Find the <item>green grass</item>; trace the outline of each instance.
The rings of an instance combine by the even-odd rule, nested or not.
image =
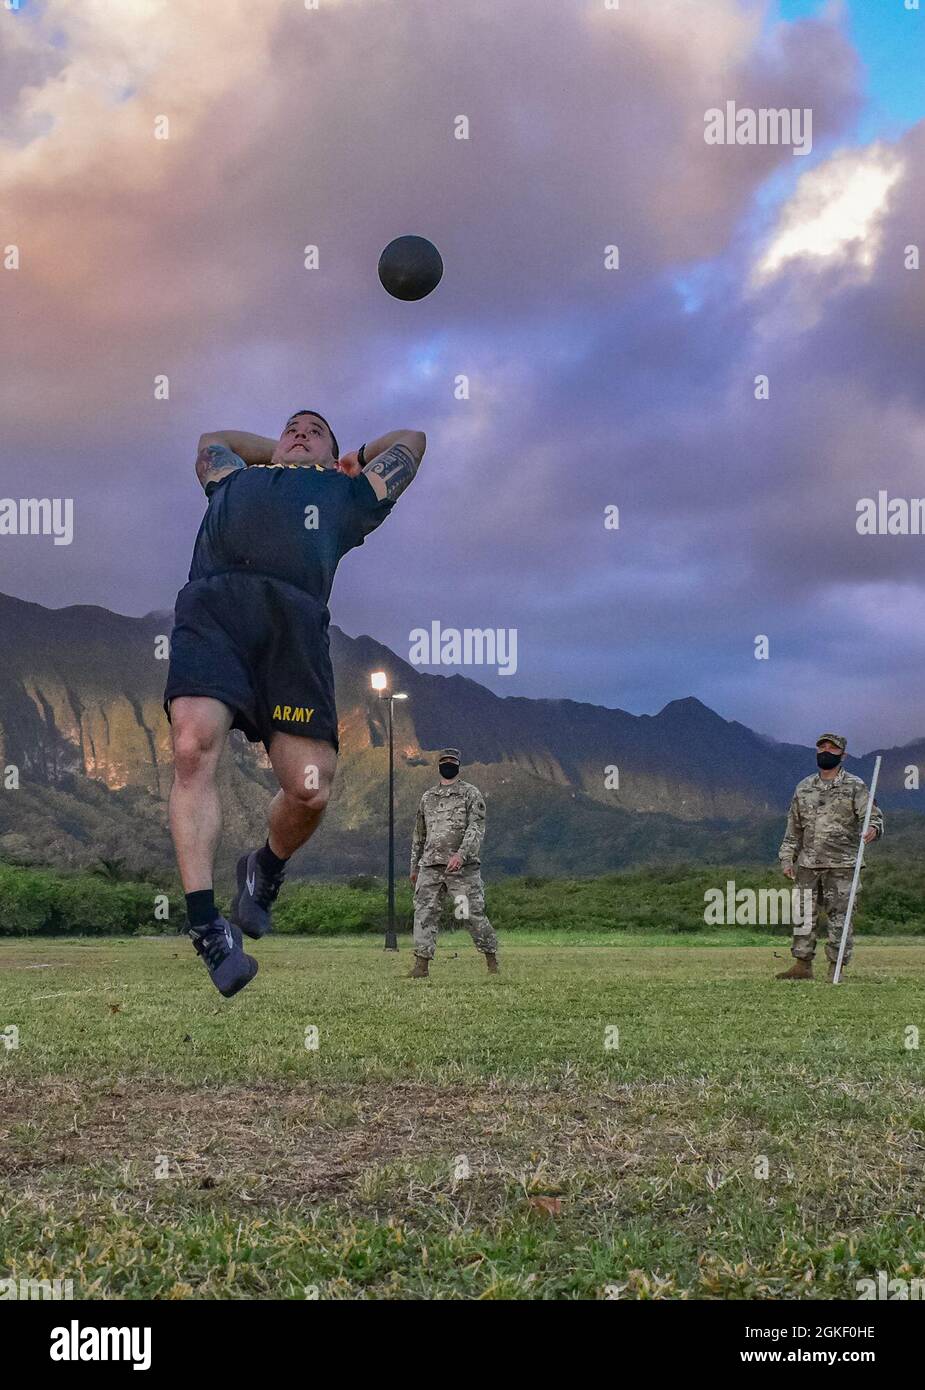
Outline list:
[[[777,983],[787,946],[741,929],[686,938],[653,933],[607,937],[523,932],[502,944],[502,976],[492,979],[464,933],[443,936],[431,980],[407,981],[408,942],[396,958],[371,939],[274,937],[256,946],[262,972],[240,998],[220,1001],[184,938],[0,940],[0,1029],[18,1027],[19,1047],[0,1051],[0,1278],[74,1278],[76,1297],[245,1298],[477,1298],[708,1297],[856,1297],[855,1280],[878,1272],[920,1278],[925,1274],[925,1049],[906,1048],[907,1028],[925,1029],[920,985],[925,943],[908,938],[862,940],[845,985]],[[305,1049],[306,1027],[318,1028],[318,1050]],[[616,1027],[620,1047],[604,1046]]]

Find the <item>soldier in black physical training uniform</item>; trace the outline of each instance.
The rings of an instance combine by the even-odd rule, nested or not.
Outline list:
[[[395,431],[340,459],[336,438],[318,413],[303,409],[290,418],[279,441],[239,432],[202,435],[195,469],[209,501],[197,538],[188,583],[178,594],[165,702],[172,729],[175,775],[170,801],[170,823],[186,898],[190,936],[219,990],[230,997],[256,974],[257,962],[243,952],[242,931],[255,938],[265,935],[288,858],[315,832],[327,802],[338,756],[337,717],[328,642],[328,600],[338,561],[386,518],[397,498],[414,478],[426,447],[425,435],[416,431]],[[221,829],[221,808],[214,775],[230,728],[242,729],[250,741],[263,741],[280,787],[269,808],[267,844],[238,859],[236,896],[229,923],[217,912],[213,891],[213,863]]]

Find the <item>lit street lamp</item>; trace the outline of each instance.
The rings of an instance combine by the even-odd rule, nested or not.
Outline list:
[[[389,798],[388,871],[388,916],[385,940],[385,950],[398,950],[395,922],[394,845],[394,756],[393,733],[393,701],[408,699],[407,694],[400,693],[388,693]],[[385,672],[379,671],[371,674],[371,685],[381,700],[387,691],[387,676]]]

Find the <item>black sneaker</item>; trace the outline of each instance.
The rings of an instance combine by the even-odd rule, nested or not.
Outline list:
[[[231,997],[245,987],[257,974],[258,962],[244,953],[240,930],[221,917],[204,928],[187,928],[195,949],[202,958],[216,987],[225,998]]]
[[[257,851],[253,851],[239,858],[236,870],[238,894],[230,913],[231,921],[252,939],[259,939],[268,933],[272,928],[271,909],[277,897],[284,878],[284,869],[276,874],[267,873],[260,865]]]

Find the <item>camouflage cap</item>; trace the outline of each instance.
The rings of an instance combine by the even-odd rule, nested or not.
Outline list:
[[[444,748],[438,753],[437,762],[448,762],[460,766],[460,753],[458,749],[452,748]]]
[[[816,743],[817,748],[822,742],[827,741],[833,743],[843,752],[847,749],[847,739],[843,736],[832,733],[824,733],[817,738]]]

